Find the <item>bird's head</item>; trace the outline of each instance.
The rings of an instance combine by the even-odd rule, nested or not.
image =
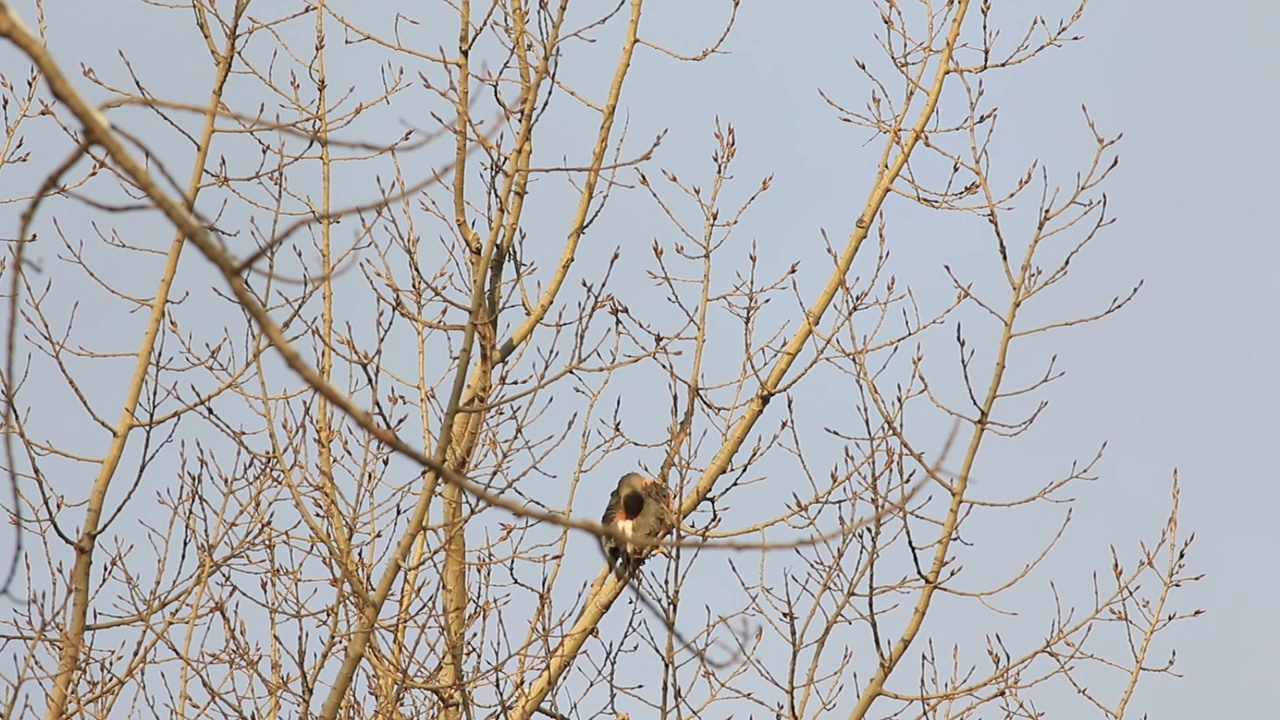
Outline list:
[[[620,514],[624,515],[628,519],[635,519],[643,511],[645,503],[645,489],[656,480],[637,473],[628,473],[621,478],[618,484],[617,492],[620,500],[619,507]]]

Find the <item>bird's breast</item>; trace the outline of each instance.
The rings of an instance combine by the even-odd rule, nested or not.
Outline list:
[[[630,537],[633,535],[634,527],[634,521],[631,519],[618,519],[615,524],[617,530],[626,537]]]

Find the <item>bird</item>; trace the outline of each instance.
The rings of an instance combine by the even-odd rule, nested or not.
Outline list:
[[[611,495],[601,522],[604,527],[615,530],[628,540],[621,540],[612,536],[603,536],[602,541],[609,564],[621,577],[634,572],[649,555],[659,540],[672,529],[675,513],[671,492],[665,484],[654,478],[633,472],[623,475]]]

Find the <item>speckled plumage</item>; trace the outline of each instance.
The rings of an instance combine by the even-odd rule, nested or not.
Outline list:
[[[603,544],[610,566],[621,574],[633,572],[647,558],[654,548],[643,540],[657,541],[672,529],[675,513],[670,490],[658,480],[636,473],[628,473],[619,480],[617,488],[613,491],[601,521],[604,526],[613,528],[629,538],[633,538],[639,542],[620,542],[612,537],[603,537]]]

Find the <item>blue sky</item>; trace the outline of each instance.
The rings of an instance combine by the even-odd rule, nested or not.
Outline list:
[[[1280,299],[1280,234],[1271,215],[1280,142],[1270,127],[1276,112],[1280,62],[1273,49],[1280,5],[1259,1],[1179,2],[1090,3],[1078,30],[1085,39],[990,79],[989,88],[1003,114],[998,159],[1017,171],[1035,156],[1052,168],[1071,168],[1090,147],[1081,104],[1107,136],[1122,133],[1119,167],[1105,188],[1118,222],[1073,265],[1073,281],[1055,300],[1064,311],[1098,306],[1141,280],[1144,288],[1130,308],[1102,322],[1052,339],[1067,375],[1047,395],[1052,408],[1026,442],[1001,459],[1012,467],[1058,453],[1084,458],[1104,440],[1108,445],[1098,483],[1078,493],[1080,500],[1065,564],[1105,569],[1107,546],[1145,538],[1167,510],[1169,478],[1176,468],[1182,484],[1182,530],[1197,533],[1190,568],[1206,573],[1205,580],[1180,591],[1180,609],[1203,608],[1207,614],[1168,633],[1163,648],[1176,647],[1183,679],[1150,681],[1137,702],[1154,717],[1262,717],[1280,704],[1273,651],[1280,643],[1280,583],[1260,563],[1273,536],[1280,497],[1270,454],[1280,393],[1275,367]],[[699,79],[678,83],[635,82],[631,103],[661,102],[695,129],[715,114],[736,124],[745,155],[738,174],[777,172],[777,190],[763,203],[760,235],[813,237],[819,227],[847,229],[849,204],[862,199],[871,172],[857,163],[874,153],[824,111],[815,89],[852,99],[863,95],[848,57],[874,55],[858,10],[839,20],[825,3],[746,4],[728,48],[733,54],[687,71]],[[693,20],[683,5],[657,33],[685,52],[698,43],[687,38]],[[1035,10],[1053,19],[1068,9],[1065,2],[1038,3]],[[911,228],[897,227],[895,238],[911,244]],[[963,258],[964,246],[944,250]],[[691,133],[676,131],[672,146]]]

